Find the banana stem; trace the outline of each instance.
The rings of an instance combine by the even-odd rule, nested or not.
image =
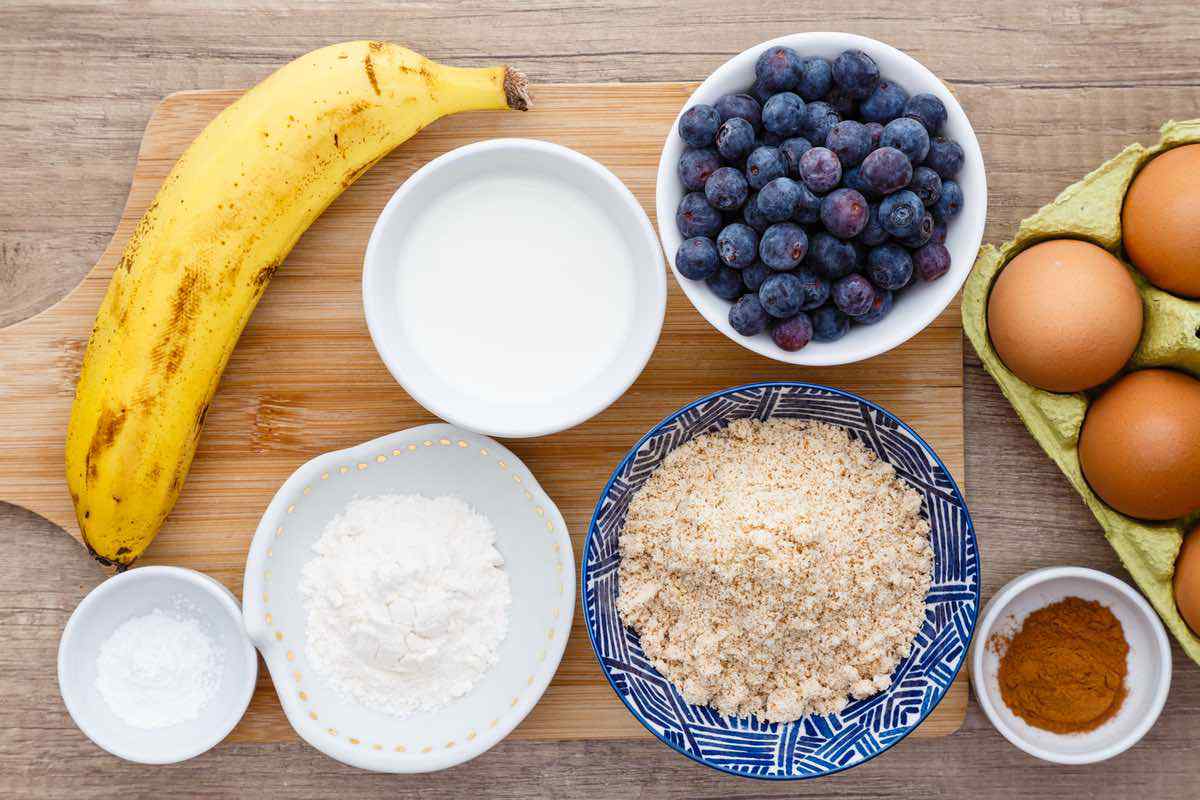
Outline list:
[[[510,109],[522,111],[528,110],[532,103],[528,90],[528,81],[525,75],[519,71],[510,68],[506,66],[503,83],[506,100]]]

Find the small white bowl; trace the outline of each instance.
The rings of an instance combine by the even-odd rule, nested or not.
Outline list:
[[[334,759],[361,768],[383,772],[410,773],[440,770],[476,757],[504,738],[534,707],[555,674],[571,630],[575,596],[574,561],[570,538],[562,515],[515,454],[488,438],[440,422],[399,432],[345,450],[324,454],[303,465],[284,483],[268,507],[252,541],[244,573],[245,626],[264,659],[289,722],[304,740]],[[471,691],[439,710],[397,718],[357,704],[332,689],[309,662],[306,652],[306,616],[298,585],[302,568],[314,555],[311,548],[330,520],[355,498],[391,493],[459,497],[493,523],[512,589],[508,631],[499,649],[499,660]]]
[[[133,569],[107,579],[88,594],[73,613],[63,631],[58,652],[58,675],[60,692],[71,717],[82,732],[103,749],[127,761],[149,764],[177,763],[204,753],[225,738],[245,713],[256,683],[258,660],[243,626],[241,610],[234,595],[216,580],[193,570],[167,566],[148,566]],[[101,646],[118,627],[130,619],[156,610],[197,619],[222,654],[222,678],[215,695],[196,719],[168,727],[147,730],[131,727],[113,712],[96,687],[97,658]]]
[[[968,276],[980,245],[986,220],[987,192],[984,162],[974,130],[956,98],[932,72],[904,52],[874,39],[847,33],[811,32],[784,36],[745,50],[720,66],[693,93],[679,114],[696,104],[711,104],[725,94],[746,92],[755,80],[754,65],[761,52],[772,46],[790,46],[803,57],[817,56],[831,60],[847,49],[863,50],[877,62],[881,76],[913,94],[924,92],[936,95],[944,103],[949,117],[943,133],[963,146],[965,162],[956,179],[964,194],[964,210],[949,224],[946,245],[952,256],[950,271],[933,283],[916,282],[899,293],[894,309],[881,321],[871,326],[853,325],[848,334],[836,342],[812,342],[800,350],[788,353],[777,346],[766,332],[749,338],[735,332],[728,322],[730,303],[714,295],[704,282],[686,279],[674,267],[674,258],[682,240],[675,223],[675,212],[685,192],[676,168],[685,147],[675,123],[670,129],[659,165],[656,188],[657,219],[663,247],[676,279],[691,303],[708,322],[741,346],[778,361],[801,365],[841,365],[867,359],[901,345],[928,326],[950,303]]]
[[[464,146],[440,156],[416,171],[394,194],[381,213],[370,238],[364,258],[363,301],[367,325],[378,352],[392,375],[418,403],[434,414],[458,426],[492,435],[513,438],[541,436],[573,427],[609,407],[639,376],[659,339],[665,313],[666,285],[662,255],[653,227],[637,199],[613,173],[594,160],[563,146],[531,139],[495,139]],[[566,388],[559,396],[488,399],[435,368],[409,338],[399,312],[403,244],[421,211],[440,195],[478,179],[501,175],[525,178],[532,175],[581,189],[596,213],[605,215],[629,248],[633,272],[633,308],[628,326],[611,332],[616,355],[581,385]],[[539,317],[538,298],[529,293],[512,307],[494,303],[494,326],[498,327]],[[535,334],[550,341],[571,342],[571,331],[548,329]],[[430,297],[427,301],[445,305],[448,324],[453,324],[454,298]],[[463,220],[463,236],[471,236],[471,220]]]
[[[1061,764],[1088,764],[1112,758],[1136,744],[1155,723],[1167,699],[1172,675],[1171,652],[1163,625],[1146,600],[1127,584],[1103,572],[1079,567],[1050,567],[1029,572],[1005,585],[986,605],[977,630],[972,656],[972,682],[977,698],[987,717],[1001,734],[1020,749],[1040,759]],[[998,680],[999,657],[987,643],[993,634],[1007,635],[1018,631],[1027,614],[1070,596],[1099,602],[1110,609],[1120,622],[1129,645],[1127,685],[1128,695],[1116,716],[1093,731],[1075,734],[1058,734],[1035,728],[1013,714],[1002,700]]]

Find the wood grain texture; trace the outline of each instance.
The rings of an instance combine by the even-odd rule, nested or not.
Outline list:
[[[376,354],[365,326],[361,302],[361,257],[379,210],[412,170],[457,146],[494,137],[523,136],[554,141],[590,155],[616,172],[653,216],[654,183],[661,144],[679,107],[694,87],[686,84],[538,86],[531,113],[469,113],[437,122],[368,172],[318,219],[284,263],[240,340],[210,408],[192,473],[168,522],[139,563],[185,565],[212,575],[240,595],[246,552],[259,518],[278,487],[295,468],[313,457],[434,419],[395,383]],[[27,508],[78,536],[73,509],[62,478],[63,436],[82,350],[125,241],[174,162],[207,122],[239,95],[235,92],[184,92],[170,96],[156,109],[141,144],[129,198],[116,234],[95,268],[67,298],[39,315],[0,331],[0,453],[0,498]],[[576,563],[599,490],[628,447],[659,420],[696,397],[726,387],[795,373],[789,365],[773,364],[728,341],[698,316],[673,280],[660,344],[642,376],[614,406],[587,423],[557,435],[509,443],[559,506],[572,533]],[[851,366],[806,370],[806,378],[853,390],[886,406],[922,433],[961,480],[963,458],[961,325],[956,301],[924,332],[892,353]],[[512,735],[519,739],[592,739],[649,736],[620,703],[597,668],[579,606],[562,664],[544,699]],[[295,740],[264,669],[249,712],[232,735],[233,741],[270,742]],[[915,736],[949,735],[962,724],[967,698],[965,672]],[[695,352],[711,353],[698,370]]]
[[[1200,108],[1200,15],[1193,1],[1012,3],[951,0],[847,0],[834,4],[699,0],[594,3],[343,0],[259,0],[252,5],[186,0],[34,2],[7,0],[0,11],[0,327],[42,311],[75,286],[103,251],[121,215],[142,131],[162,96],[189,87],[245,88],[298,53],[344,38],[381,37],[404,42],[436,58],[467,66],[507,58],[539,82],[698,80],[738,50],[783,32],[842,29],[880,38],[913,54],[954,88],[980,136],[990,181],[988,241],[1008,239],[1018,221],[1130,141],[1153,141],[1163,119],[1193,117]],[[652,740],[535,743],[509,740],[466,766],[429,776],[375,776],[341,766],[302,744],[224,745],[183,765],[155,768],[127,764],[98,750],[73,726],[58,697],[54,666],[58,637],[71,610],[103,575],[56,526],[27,512],[0,503],[0,538],[20,548],[0,563],[0,797],[315,797],[709,798],[774,796],[1002,798],[1195,798],[1200,756],[1194,728],[1200,711],[1200,670],[1177,654],[1168,708],[1140,746],[1110,762],[1081,768],[1043,764],[1019,752],[995,733],[972,701],[964,728],[952,737],[907,742],[848,774],[806,785],[765,784],[720,775],[681,758]],[[1028,434],[968,349],[965,355],[967,489],[981,539],[985,600],[1004,582],[1036,566],[1082,563],[1128,579],[1086,508]]]

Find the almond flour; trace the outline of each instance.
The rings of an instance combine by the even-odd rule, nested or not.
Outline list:
[[[647,657],[691,704],[710,705],[724,715],[754,715],[769,722],[791,721],[808,714],[838,713],[852,698],[865,698],[890,687],[892,671],[907,654],[923,621],[932,568],[929,523],[920,516],[922,496],[898,477],[892,467],[840,428],[823,423],[778,418],[767,422],[740,420],[717,432],[700,436],[672,451],[632,499],[620,541],[618,610],[624,623],[637,632]]]

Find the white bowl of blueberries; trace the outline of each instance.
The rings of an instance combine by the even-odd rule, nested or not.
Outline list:
[[[984,164],[976,136],[960,105],[933,73],[911,57],[886,44],[859,35],[820,32],[789,35],[746,50],[722,65],[694,92],[670,132],[658,167],[656,204],[660,235],[677,280],[696,309],[714,326],[746,348],[779,361],[807,365],[836,365],[867,359],[901,345],[929,325],[950,303],[969,274],[983,235],[987,195]]]

